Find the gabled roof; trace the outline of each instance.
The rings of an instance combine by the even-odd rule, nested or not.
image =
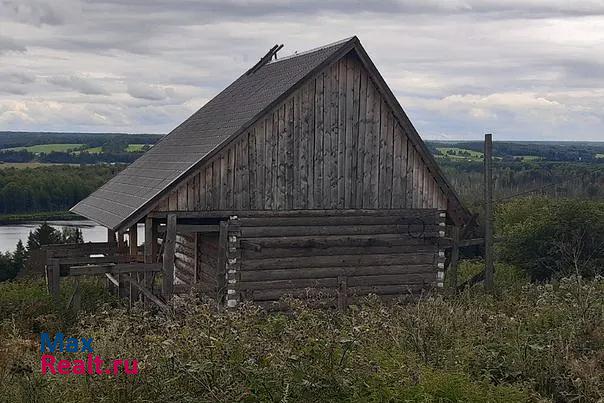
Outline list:
[[[351,49],[354,38],[329,45],[304,53],[270,62],[252,74],[244,74],[161,140],[142,156],[88,197],[77,204],[70,210],[109,228],[116,229],[134,214],[154,200],[167,187],[192,168],[221,143],[249,127],[286,92],[312,72],[332,59],[336,60],[342,51],[346,52]]]
[[[165,137],[137,160],[88,197],[70,210],[112,229],[116,229],[130,226],[142,218],[158,199],[172,189],[171,185],[197,167],[233,138],[246,130],[267,112],[293,92],[302,82],[354,49],[387,100],[399,121],[435,176],[438,184],[448,196],[449,205],[453,206],[456,223],[463,222],[468,215],[448,182],[396,99],[371,61],[357,38],[353,37],[330,45],[269,62],[251,74],[244,74]]]

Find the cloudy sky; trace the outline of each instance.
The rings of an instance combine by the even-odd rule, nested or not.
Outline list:
[[[431,139],[479,139],[484,132],[492,132],[498,140],[604,140],[604,0],[449,0],[331,1],[223,0],[201,1],[173,0],[0,0],[0,130],[10,130],[167,133],[255,63],[274,43],[283,43],[282,56],[357,35],[423,137]]]

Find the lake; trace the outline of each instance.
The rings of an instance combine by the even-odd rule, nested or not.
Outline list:
[[[24,223],[5,225],[0,225],[0,252],[14,251],[17,243],[21,239],[25,246],[29,233],[39,226],[43,222],[28,222]],[[76,227],[82,230],[84,242],[106,242],[107,238],[107,229],[89,220],[71,220],[67,221],[57,220],[46,221],[51,226],[59,230],[64,227]],[[141,244],[144,242],[144,225],[138,225],[138,243]]]

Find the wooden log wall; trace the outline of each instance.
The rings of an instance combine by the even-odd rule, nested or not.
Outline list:
[[[196,266],[195,262],[197,258],[196,247],[196,234],[182,234],[176,233],[174,263],[174,273],[176,284],[183,284],[191,286],[196,283]]]
[[[392,111],[357,57],[351,53],[302,85],[284,102],[258,121],[254,126],[226,146],[199,169],[182,180],[180,185],[158,202],[157,211],[330,209],[423,208],[447,209],[447,199],[417,150],[393,115]]]
[[[198,242],[197,246],[198,250],[198,254],[197,285],[204,294],[213,298],[217,298],[218,294],[219,272],[218,274],[218,257],[219,251],[218,234],[198,234]],[[220,273],[223,277],[225,273]]]
[[[255,218],[238,217],[239,238],[232,240],[238,244],[236,258],[231,260],[236,266],[235,270],[228,270],[235,275],[229,282],[237,300],[250,300],[262,304],[270,304],[285,296],[302,297],[334,297],[339,296],[340,304],[347,304],[351,299],[369,294],[394,295],[414,293],[424,289],[442,285],[442,273],[444,265],[444,251],[439,250],[439,238],[444,236],[445,213],[434,209],[415,209],[393,214],[380,209],[369,214],[353,213],[339,216],[317,215],[311,211],[304,215],[297,214],[291,217]]]

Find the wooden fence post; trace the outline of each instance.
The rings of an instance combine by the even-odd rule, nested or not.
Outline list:
[[[227,280],[226,289],[227,289],[226,302],[228,308],[233,308],[237,306],[241,298],[238,285],[240,260],[240,252],[239,245],[241,232],[240,231],[240,224],[237,216],[232,216],[229,220],[228,225],[226,259],[226,275]]]
[[[485,278],[484,282],[486,290],[492,290],[493,288],[494,267],[493,254],[493,186],[492,177],[492,134],[485,134],[484,153],[484,179],[485,211]]]
[[[172,297],[174,288],[174,268],[175,250],[176,226],[177,218],[175,214],[168,214],[167,219],[167,225],[164,245],[163,250],[163,268],[162,272],[163,276],[162,283],[162,293],[167,302]]]

